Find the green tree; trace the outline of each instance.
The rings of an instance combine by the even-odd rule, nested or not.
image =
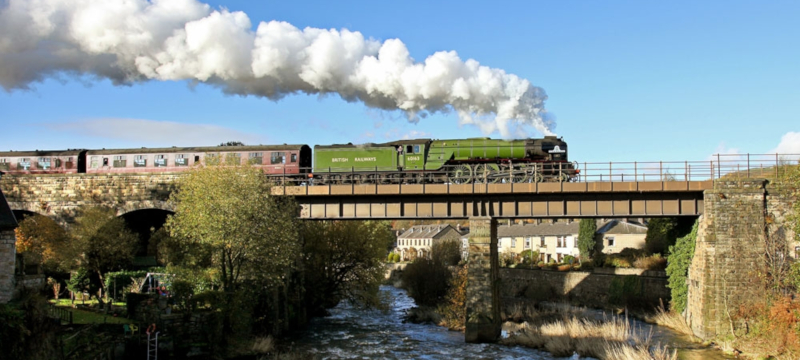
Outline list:
[[[654,218],[649,221],[647,225],[647,232],[645,240],[645,245],[647,252],[653,254],[657,253],[664,254],[669,247],[674,244],[677,238],[676,233],[677,220],[673,218]]]
[[[224,167],[214,165],[192,169],[178,184],[178,191],[172,193],[170,200],[176,204],[176,214],[167,219],[166,226],[172,237],[190,246],[207,246],[213,254],[213,263],[219,270],[220,283],[225,291],[234,291],[243,279],[258,281],[264,284],[277,283],[287,272],[298,256],[300,248],[298,237],[298,206],[292,198],[271,195],[271,184],[258,168],[228,162]]]
[[[102,207],[81,208],[72,228],[72,238],[70,242],[71,252],[78,261],[76,265],[89,270],[102,288],[104,281],[104,276],[106,272],[125,269],[129,267],[138,249],[139,239],[137,235],[127,228],[124,219],[117,217],[114,209]]]
[[[579,227],[578,246],[581,259],[587,260],[593,256],[596,246],[595,234],[597,229],[596,220],[586,218],[580,220]]]
[[[688,292],[688,286],[686,283],[688,272],[694,253],[696,241],[699,219],[694,225],[691,232],[685,236],[678,239],[675,244],[669,248],[669,253],[668,262],[666,270],[668,277],[668,286],[671,290],[671,308],[678,313],[682,313],[686,307]]]
[[[303,255],[308,308],[312,314],[319,314],[345,300],[368,307],[379,305],[378,288],[384,278],[386,269],[382,260],[394,238],[389,223],[382,221],[325,221],[304,223],[302,234],[303,244]]]
[[[457,240],[448,240],[435,242],[432,247],[431,254],[432,260],[437,263],[440,263],[446,266],[456,266],[461,260],[461,243]]]

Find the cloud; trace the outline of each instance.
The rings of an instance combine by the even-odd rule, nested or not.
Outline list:
[[[788,132],[782,136],[781,140],[777,147],[769,151],[769,153],[788,154],[800,154],[800,132]]]
[[[413,59],[408,48],[400,39],[375,40],[355,31],[306,27],[302,29],[283,21],[253,22],[244,12],[216,9],[197,0],[135,0],[119,1],[97,0],[0,0],[0,88],[7,90],[30,89],[33,84],[64,75],[81,75],[108,79],[118,85],[149,81],[180,81],[208,83],[228,94],[251,95],[276,100],[297,93],[321,96],[336,95],[349,102],[359,102],[373,109],[402,112],[410,123],[416,123],[432,114],[453,112],[459,116],[461,124],[474,124],[486,134],[497,132],[506,139],[520,134],[517,128],[526,128],[550,135],[555,125],[545,109],[546,92],[526,79],[497,68],[490,68],[473,59],[463,59],[454,51],[438,51],[421,60]]]
[[[245,133],[240,131],[215,125],[203,124],[190,124],[166,121],[161,121],[142,119],[116,118],[103,118],[99,119],[90,119],[68,123],[46,124],[45,127],[53,130],[70,132],[75,134],[93,137],[128,141],[153,146],[214,146],[227,141],[240,141],[246,144],[254,144],[261,143],[265,140],[257,135]]]
[[[735,155],[741,155],[739,148],[728,147],[724,141],[719,143],[719,144],[712,154],[708,156],[707,160],[717,160],[717,155],[724,156],[726,159],[731,160],[739,157]]]

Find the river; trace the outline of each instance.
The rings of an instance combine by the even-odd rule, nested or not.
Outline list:
[[[320,359],[446,359],[450,360],[467,359],[577,359],[577,356],[569,358],[557,358],[544,351],[521,347],[512,347],[494,344],[468,344],[464,342],[464,334],[433,325],[403,323],[403,316],[406,310],[415,306],[414,302],[403,290],[388,286],[382,286],[381,290],[391,301],[390,309],[384,312],[376,310],[364,310],[352,307],[344,303],[332,309],[329,317],[313,319],[307,330],[292,342],[292,352],[310,354]],[[658,327],[654,335],[662,340],[678,340],[678,347],[694,346],[690,343],[681,341],[667,329]],[[636,322],[639,327],[648,327],[652,325]],[[706,355],[711,355],[708,351],[702,351]],[[712,356],[719,359],[724,357]]]

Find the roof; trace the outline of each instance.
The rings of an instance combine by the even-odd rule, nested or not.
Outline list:
[[[15,217],[8,204],[6,199],[1,190],[0,191],[0,230],[9,230],[13,229],[17,227],[17,222]]]
[[[259,151],[282,150],[299,150],[307,145],[300,144],[294,145],[264,145],[242,146],[222,146],[200,147],[182,147],[160,148],[145,148],[119,149],[111,149],[89,150],[86,154],[91,155],[118,154],[138,154],[161,153],[179,153],[184,152],[188,153],[197,152],[242,152]]]
[[[38,157],[61,156],[76,156],[80,154],[83,150],[75,149],[70,149],[66,150],[46,150],[24,151],[18,151],[0,152],[0,157]]]
[[[538,236],[549,236],[579,234],[579,222],[574,221],[569,223],[563,222],[551,223],[533,224],[498,225],[498,237]]]
[[[412,227],[401,234],[397,239],[412,239],[429,238],[433,238],[451,229],[455,230],[453,227],[447,224],[439,224],[435,225],[417,225]]]
[[[425,138],[421,139],[417,139],[401,140],[383,143],[374,143],[354,144],[350,143],[346,144],[319,145],[315,145],[314,149],[322,149],[345,148],[351,149],[358,148],[362,149],[365,148],[375,148],[394,147],[398,145],[419,144],[426,144],[432,140],[430,139]]]
[[[630,222],[622,221],[614,219],[607,222],[603,224],[598,228],[597,233],[604,234],[647,234],[647,227],[642,225],[636,224]]]

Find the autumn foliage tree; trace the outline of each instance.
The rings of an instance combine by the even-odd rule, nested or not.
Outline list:
[[[66,231],[54,221],[47,217],[37,214],[27,217],[20,221],[18,226],[15,230],[17,241],[16,245],[18,253],[21,253],[26,264],[41,264],[45,272],[48,273],[67,270],[70,260],[65,253],[65,248],[68,243],[68,236]]]
[[[219,269],[220,282],[225,291],[235,290],[244,279],[260,281],[264,283],[277,283],[291,267],[298,256],[300,249],[297,219],[298,207],[295,201],[289,197],[272,196],[270,190],[272,185],[258,168],[228,162],[224,164],[212,164],[191,170],[178,184],[178,190],[172,194],[170,199],[176,206],[176,214],[168,219],[166,225],[172,238],[187,247],[197,246],[211,250],[213,265]]]

